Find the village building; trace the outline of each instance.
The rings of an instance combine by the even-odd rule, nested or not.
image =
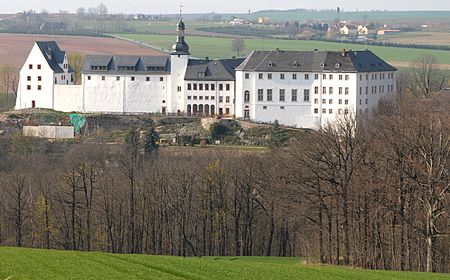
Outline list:
[[[82,71],[82,85],[73,85],[74,73],[68,64],[65,52],[61,51],[55,42],[36,42],[21,71],[16,109],[33,108],[45,108],[68,112],[119,114],[137,114],[148,113],[227,116],[269,123],[277,120],[283,125],[316,129],[346,114],[369,114],[375,109],[382,98],[393,96],[395,92],[395,69],[370,51],[285,51],[281,50],[267,51],[254,51],[245,58],[212,60],[192,58],[185,40],[185,25],[181,19],[177,26],[178,37],[168,56],[109,56],[95,55],[87,56]]]

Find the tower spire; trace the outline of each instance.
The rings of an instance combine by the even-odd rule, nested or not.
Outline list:
[[[179,21],[177,25],[177,40],[175,44],[173,45],[172,49],[171,54],[184,55],[189,55],[189,47],[185,41],[185,25],[182,19],[182,10],[183,6],[181,4],[180,6],[180,17]]]

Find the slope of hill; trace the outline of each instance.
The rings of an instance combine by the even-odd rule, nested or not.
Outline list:
[[[405,272],[377,271],[372,271],[356,269],[302,264],[299,258],[251,257],[193,257],[189,258],[160,256],[132,255],[119,255],[62,251],[55,251],[2,247],[0,251],[0,279],[8,279],[12,280],[21,279],[228,279],[319,279],[342,279],[350,280],[355,279],[375,280],[382,279],[386,280],[395,279],[407,280],[424,279],[430,280],[437,279],[449,279],[449,275]]]

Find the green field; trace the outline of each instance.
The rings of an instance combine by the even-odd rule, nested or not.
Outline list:
[[[429,280],[438,279],[449,279],[450,275],[442,274],[413,273],[409,272],[374,271],[338,267],[300,264],[300,258],[250,257],[193,257],[189,258],[139,255],[119,255],[62,251],[53,251],[0,247],[0,279],[14,280],[19,279],[222,279],[226,280],[239,279],[309,279],[326,280],[330,279],[345,280],[359,279],[372,280],[388,280],[392,279],[413,280],[425,279]]]
[[[285,50],[311,50],[315,49],[324,50],[340,50],[344,48],[355,50],[361,50],[366,49],[364,45],[351,44],[347,43],[337,43],[317,41],[309,41],[250,38],[245,40],[246,48],[245,55],[253,50],[272,50],[278,48]],[[368,46],[369,49],[382,58],[390,62],[399,67],[408,67],[410,63],[419,57],[426,54],[434,55],[437,59],[439,64],[450,65],[450,51],[417,49],[374,46]],[[203,58],[207,56],[211,58],[224,58],[233,56],[235,53],[231,51],[231,38],[204,37],[200,36],[187,36],[186,40],[190,46],[191,53],[195,57]],[[148,43],[155,46],[168,50],[175,41],[174,35],[157,35],[135,34],[115,34],[122,37]]]

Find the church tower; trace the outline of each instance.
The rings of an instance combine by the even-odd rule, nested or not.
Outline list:
[[[185,89],[185,85],[184,81],[186,70],[190,56],[188,44],[185,41],[185,25],[182,19],[181,12],[180,15],[180,19],[177,25],[177,38],[176,42],[172,47],[170,55],[171,55],[171,83],[170,96],[168,97],[168,101],[167,108],[169,112],[182,112],[186,111],[184,104],[185,97],[184,95]]]

